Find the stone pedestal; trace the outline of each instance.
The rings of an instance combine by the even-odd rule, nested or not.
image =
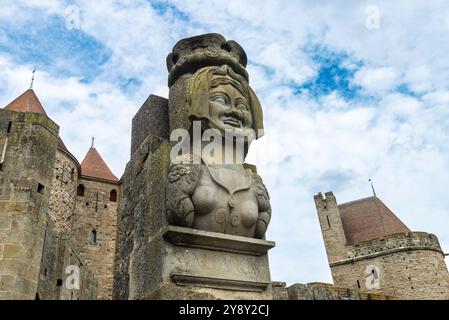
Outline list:
[[[147,299],[272,299],[270,274],[267,251],[274,247],[275,243],[271,241],[235,236],[180,227],[170,226],[159,235],[149,241],[159,243],[158,256],[151,257],[160,261],[154,265],[161,269],[157,272],[161,277],[153,278],[150,287],[155,288],[144,297]],[[149,245],[154,248],[155,243]]]

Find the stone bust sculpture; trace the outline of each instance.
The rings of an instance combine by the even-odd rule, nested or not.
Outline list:
[[[167,217],[170,224],[202,230],[255,238],[263,238],[271,217],[271,209],[268,192],[258,174],[237,161],[226,161],[224,154],[211,156],[207,152],[203,142],[200,154],[191,153],[182,155],[170,167],[168,175],[167,194]],[[213,58],[221,54],[214,52],[208,65],[195,70],[186,81],[186,101],[189,121],[199,121],[202,132],[212,129],[218,136],[213,142],[225,147],[227,134],[231,134],[236,139],[242,139],[244,146],[243,158],[245,156],[252,139],[260,137],[263,131],[263,118],[260,104],[255,94],[248,84],[247,75],[238,68],[239,74],[228,63],[218,63],[227,60]],[[199,54],[193,49],[187,53],[201,61],[208,53],[207,48],[214,47],[211,45],[202,46]],[[216,43],[215,39],[210,39],[211,35],[204,35],[202,41]],[[237,153],[236,144],[231,142],[232,152]],[[244,49],[236,51],[241,55]],[[217,65],[212,64],[216,59]],[[234,47],[238,45],[233,41]],[[244,60],[246,65],[246,55]]]

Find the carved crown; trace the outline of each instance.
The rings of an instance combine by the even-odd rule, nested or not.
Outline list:
[[[242,47],[236,42],[232,40],[227,40],[221,35],[214,33],[210,33],[180,40],[174,47],[172,51],[166,58],[167,68],[169,72],[168,85],[171,86],[182,74],[193,73],[204,67],[211,66],[220,66],[226,64],[230,66],[236,73],[248,80],[248,74],[246,70],[247,60],[246,54]]]

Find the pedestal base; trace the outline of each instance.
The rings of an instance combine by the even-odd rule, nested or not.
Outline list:
[[[161,268],[161,278],[159,284],[153,283],[151,292],[146,294],[146,299],[272,299],[270,274],[267,251],[275,246],[275,242],[236,236],[179,227],[169,226],[162,234],[161,239],[153,238],[152,240],[160,243],[163,247],[158,258],[163,260],[161,264],[157,263]]]

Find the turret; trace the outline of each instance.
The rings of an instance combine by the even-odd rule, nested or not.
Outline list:
[[[73,224],[73,235],[76,239],[80,248],[81,256],[85,259],[88,266],[93,272],[98,282],[97,299],[112,299],[114,261],[116,240],[117,217],[117,213],[119,190],[118,179],[112,172],[97,150],[92,143],[92,145],[81,164],[81,176],[79,180],[76,192],[75,216]]]

